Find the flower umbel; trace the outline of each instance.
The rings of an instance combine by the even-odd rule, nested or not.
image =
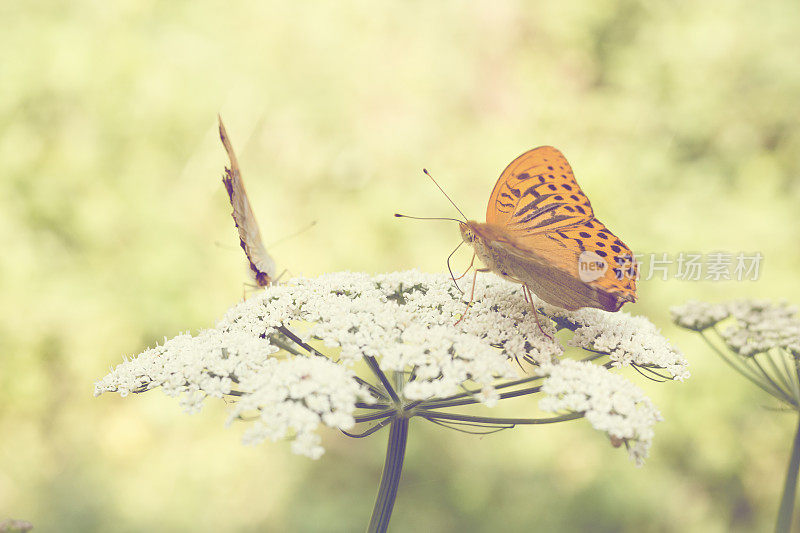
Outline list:
[[[727,363],[742,375],[793,410],[800,410],[800,383],[796,361],[800,354],[800,321],[795,316],[797,309],[784,302],[776,304],[762,300],[738,300],[726,303],[715,304],[693,301],[671,309],[674,322],[681,327],[699,332],[712,349]]]
[[[591,363],[566,359],[549,369],[549,377],[542,386],[542,392],[547,396],[539,402],[540,409],[555,412],[582,412],[594,428],[607,433],[613,442],[627,442],[632,456],[639,462],[646,456],[654,433],[652,428],[655,422],[662,420],[660,413],[648,398],[636,387],[622,376],[608,372],[602,367]]]
[[[744,377],[779,401],[788,410],[800,413],[800,368],[797,363],[800,358],[800,321],[796,316],[797,308],[784,302],[776,304],[763,300],[739,300],[726,303],[712,304],[694,301],[672,308],[673,319],[677,325],[698,332],[712,349],[730,366]],[[800,423],[798,423],[786,477],[776,528],[776,532],[788,532],[791,526],[800,462]]]
[[[710,304],[702,302],[691,301],[681,306],[673,307],[671,311],[676,324],[685,328],[701,332],[713,327],[732,351],[746,357],[764,353],[774,349],[786,350],[795,357],[800,356],[800,319],[796,318],[797,308],[785,302],[775,304],[767,300],[739,300],[721,304]],[[714,326],[729,318],[736,319],[725,330],[718,330]]]
[[[491,431],[523,424],[541,424],[587,416],[593,426],[627,445],[637,464],[646,456],[659,412],[630,381],[607,368],[630,366],[667,380],[687,378],[686,361],[644,318],[593,310],[570,313],[537,302],[539,310],[553,319],[541,321],[555,342],[541,335],[519,287],[488,275],[478,280],[472,309],[456,327],[454,323],[465,309],[464,297],[446,275],[409,271],[382,275],[339,273],[291,280],[288,284],[268,287],[263,293],[231,308],[215,327],[193,336],[184,333],[121,364],[95,385],[95,392],[139,393],[158,387],[171,396],[179,396],[186,411],[197,412],[207,397],[235,399],[229,419],[253,422],[243,438],[248,444],[290,437],[293,451],[315,458],[323,454],[317,429],[324,424],[352,436],[367,436],[399,418],[418,416],[442,425]],[[446,409],[478,402],[490,407],[501,399],[541,392],[540,410],[561,413],[557,417],[509,419],[460,415]],[[566,357],[555,333],[561,329],[575,332],[567,344],[585,349],[582,363]],[[358,434],[349,432],[355,424],[372,422],[376,425]],[[592,363],[605,355],[611,356],[605,364]],[[529,373],[518,379],[523,364]]]

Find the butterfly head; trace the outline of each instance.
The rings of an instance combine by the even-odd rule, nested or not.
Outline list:
[[[269,286],[272,282],[270,275],[265,272],[258,271],[260,272],[255,273],[255,278],[256,284],[260,287],[264,287]]]
[[[470,221],[466,222],[459,222],[460,230],[463,241],[468,244],[472,245],[478,237],[476,232],[474,228],[474,221]]]
[[[465,222],[459,222],[461,235],[464,242],[474,247],[492,241],[507,241],[509,237],[502,227],[492,224],[486,223],[482,223],[472,220]]]
[[[459,222],[461,235],[464,242],[477,249],[485,247],[487,242],[494,239],[494,228],[488,224],[478,222],[473,220],[471,220],[464,222]]]

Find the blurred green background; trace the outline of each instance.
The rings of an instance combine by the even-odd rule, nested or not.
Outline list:
[[[281,267],[306,276],[334,270],[392,271],[413,267],[439,272],[459,238],[455,224],[394,220],[392,213],[450,217],[454,211],[419,170],[427,166],[466,213],[482,221],[490,190],[503,167],[525,149],[549,143],[564,151],[599,217],[637,252],[762,252],[765,258],[758,282],[641,281],[639,302],[625,310],[650,317],[691,360],[693,377],[685,383],[656,384],[629,374],[657,403],[664,414],[648,464],[640,470],[583,421],[474,437],[412,421],[405,471],[392,523],[393,531],[758,531],[772,528],[795,422],[713,356],[694,336],[670,326],[668,308],[693,297],[712,301],[749,296],[800,301],[797,273],[800,262],[800,158],[799,99],[800,4],[792,0],[704,1],[571,0],[556,2],[323,2],[35,1],[0,5],[0,297],[0,516],[27,519],[40,531],[360,531],[367,524],[384,455],[386,432],[359,441],[325,433],[326,456],[316,462],[291,455],[286,443],[241,447],[241,427],[223,428],[225,405],[211,402],[201,416],[184,416],[176,402],[156,392],[130,398],[92,397],[92,383],[122,359],[181,331],[207,327],[241,297],[246,271],[220,178],[226,159],[216,135],[216,113],[222,113],[237,151],[251,198],[268,245],[316,220],[317,226],[270,249]]]

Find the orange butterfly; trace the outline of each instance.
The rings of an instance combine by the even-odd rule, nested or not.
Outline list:
[[[232,216],[239,233],[240,244],[246,255],[250,269],[256,283],[260,287],[269,285],[275,280],[276,270],[275,262],[266,250],[241,177],[237,159],[220,116],[219,121],[219,131],[221,140],[230,160],[231,168],[225,168],[225,174],[222,179],[229,197],[233,209]]]
[[[553,147],[543,146],[524,153],[505,168],[492,192],[487,209],[486,224],[475,221],[459,222],[463,240],[474,247],[475,253],[486,266],[482,271],[492,271],[504,278],[522,284],[526,296],[532,292],[547,303],[568,310],[590,307],[617,312],[625,302],[636,302],[636,284],[638,269],[631,250],[595,217],[590,202],[576,182],[572,169],[562,153]]]

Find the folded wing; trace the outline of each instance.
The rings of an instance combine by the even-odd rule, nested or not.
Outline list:
[[[531,234],[514,238],[514,245],[509,251],[521,258],[526,257],[539,263],[543,262],[568,276],[604,293],[614,296],[618,301],[611,310],[617,310],[624,302],[636,302],[636,281],[638,277],[638,266],[631,250],[596,218],[575,226],[547,233]],[[559,277],[550,272],[549,277]]]
[[[220,117],[219,124],[220,137],[229,157],[231,164],[230,168],[225,167],[225,174],[222,178],[233,209],[232,215],[239,234],[240,244],[245,253],[248,260],[250,269],[258,286],[267,286],[275,279],[276,271],[275,262],[266,250],[241,177],[237,159],[224,126]]]
[[[502,225],[512,234],[525,235],[549,232],[577,225],[592,219],[594,215],[590,202],[578,185],[570,165],[560,151],[550,146],[544,146],[527,151],[510,163],[502,173],[490,197],[487,213],[487,223]]]

